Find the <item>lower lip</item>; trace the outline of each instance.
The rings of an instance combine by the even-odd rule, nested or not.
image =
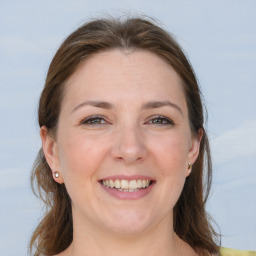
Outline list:
[[[99,183],[101,186],[107,193],[116,198],[124,200],[136,200],[144,197],[150,193],[153,188],[155,184],[155,182],[154,181],[149,187],[132,192],[126,192],[120,191],[116,189],[110,188]]]

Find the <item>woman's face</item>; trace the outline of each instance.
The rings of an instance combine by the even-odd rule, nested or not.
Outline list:
[[[90,228],[129,234],[145,231],[163,224],[172,225],[172,211],[181,193],[186,178],[189,174],[188,163],[196,160],[199,148],[199,138],[192,135],[189,126],[188,113],[181,79],[170,65],[154,54],[144,51],[137,51],[125,53],[115,49],[94,55],[80,65],[79,69],[70,77],[65,86],[65,92],[61,107],[56,138],[52,139],[47,133],[46,129],[42,127],[41,134],[47,159],[52,171],[60,171],[60,178],[53,178],[60,183],[64,182],[72,202],[74,225],[84,223]]]

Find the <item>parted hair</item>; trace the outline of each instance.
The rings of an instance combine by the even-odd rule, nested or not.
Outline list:
[[[203,132],[199,155],[193,166],[193,170],[187,179],[180,197],[174,208],[174,230],[179,237],[186,242],[201,255],[217,254],[219,250],[219,237],[212,227],[210,218],[205,209],[206,202],[210,189],[212,177],[212,169],[210,149],[205,128],[204,108],[202,102],[202,96],[193,69],[181,48],[172,35],[160,27],[149,18],[129,17],[127,18],[105,18],[92,20],[75,30],[61,45],[57,51],[49,67],[44,88],[41,94],[38,110],[39,127],[46,126],[49,132],[55,135],[63,96],[65,92],[65,82],[78,68],[80,64],[94,54],[112,49],[129,50],[144,50],[155,54],[171,65],[183,81],[183,85],[189,117],[190,128],[193,133]],[[65,250],[71,243],[73,239],[73,229],[71,201],[64,184],[59,184],[54,181],[51,170],[41,148],[32,168],[31,181],[33,190],[45,203],[46,211],[41,221],[32,235],[29,248],[30,254],[35,256],[44,255],[48,256],[57,254]]]

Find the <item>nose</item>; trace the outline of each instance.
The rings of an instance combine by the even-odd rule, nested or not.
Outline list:
[[[111,152],[112,157],[116,160],[121,161],[128,165],[139,162],[141,162],[146,158],[147,154],[147,150],[146,148],[144,139],[138,128],[134,127],[120,127],[118,131],[116,132],[115,137],[113,141],[113,146]]]

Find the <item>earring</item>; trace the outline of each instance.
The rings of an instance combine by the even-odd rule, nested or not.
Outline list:
[[[61,174],[57,171],[55,172],[54,173],[55,178],[58,178],[60,175]]]
[[[188,170],[191,170],[192,169],[192,165],[189,161],[188,166]]]

